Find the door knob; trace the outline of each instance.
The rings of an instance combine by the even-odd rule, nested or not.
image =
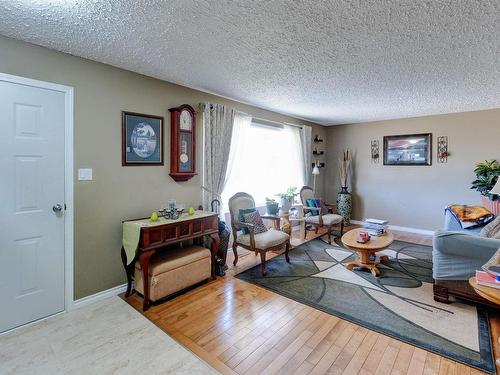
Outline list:
[[[57,212],[61,212],[63,208],[61,204],[57,204],[52,207],[53,211],[57,213]]]

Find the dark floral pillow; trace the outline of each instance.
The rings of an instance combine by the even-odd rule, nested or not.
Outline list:
[[[245,223],[252,224],[254,227],[254,234],[262,233],[267,231],[267,227],[264,224],[260,215],[258,211],[254,211],[249,213],[243,214],[243,222]]]

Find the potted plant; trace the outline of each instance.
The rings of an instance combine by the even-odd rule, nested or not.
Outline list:
[[[295,187],[290,187],[283,193],[276,194],[280,197],[280,199],[281,209],[283,213],[288,213],[294,201],[295,196],[299,193],[296,193],[297,188]]]
[[[265,198],[266,204],[266,208],[268,216],[269,215],[277,215],[279,210],[279,206],[275,199],[272,199],[267,197]]]
[[[495,160],[486,160],[483,162],[479,162],[474,170],[476,178],[472,183],[471,189],[478,191],[481,195],[482,204],[494,214],[500,214],[500,203],[499,196],[495,194],[491,194],[490,192],[500,176],[500,163]]]
[[[349,150],[345,150],[343,153],[342,158],[339,159],[339,174],[341,186],[341,190],[337,196],[337,213],[343,217],[345,225],[350,225],[350,221],[352,209],[352,197],[348,190],[347,184],[350,170],[350,164],[351,160]]]

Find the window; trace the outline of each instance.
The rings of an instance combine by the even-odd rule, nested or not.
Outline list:
[[[304,185],[303,177],[304,169],[300,135],[300,129],[297,127],[284,125],[283,127],[265,125],[254,120],[251,124],[232,136],[240,138],[231,140],[238,145],[231,156],[227,174],[227,181],[221,198],[226,209],[229,198],[237,192],[247,192],[253,196],[258,206],[264,205],[266,197],[278,199],[275,194],[285,191],[288,187],[293,186],[299,189]]]

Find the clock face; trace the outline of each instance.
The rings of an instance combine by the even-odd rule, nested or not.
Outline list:
[[[187,110],[183,110],[180,114],[180,129],[183,130],[191,131],[192,129],[192,118],[191,113]]]
[[[180,162],[183,163],[187,163],[189,160],[189,158],[187,154],[185,153],[181,153],[180,158]]]

